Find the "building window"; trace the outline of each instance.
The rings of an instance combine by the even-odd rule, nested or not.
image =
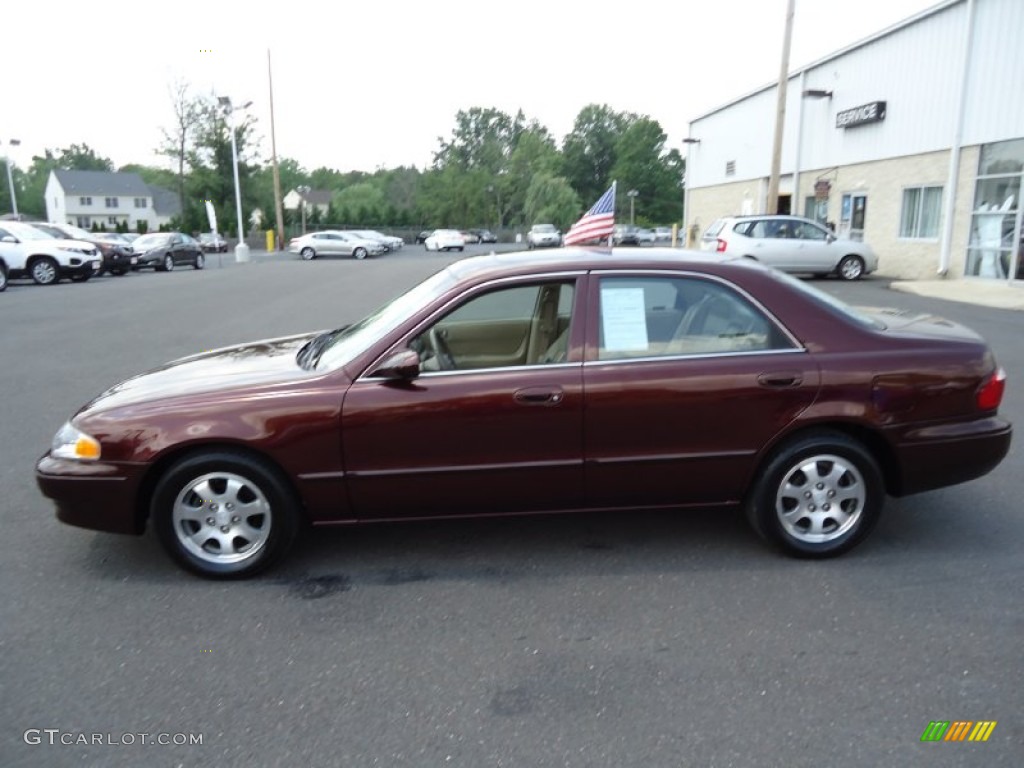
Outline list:
[[[118,197],[106,197],[105,200],[105,206],[108,208],[118,208]]]
[[[91,224],[90,217],[86,216],[78,216],[76,220],[76,225],[81,228],[86,229],[90,228]]]
[[[107,221],[108,225],[115,226],[117,226],[118,222],[118,220],[116,216],[109,216]]]
[[[79,198],[79,204],[82,206],[92,206],[92,198],[87,196],[83,196]]]
[[[903,195],[899,237],[914,239],[933,239],[938,237],[939,223],[941,211],[942,187],[938,186],[904,188]]]
[[[134,198],[134,207],[138,209],[142,208],[146,208],[146,204],[147,202],[146,198]]]
[[[726,162],[725,169],[725,176],[731,176],[735,175],[736,165],[735,160],[731,160]]]
[[[984,145],[981,151],[968,249],[965,274],[991,278],[1024,277],[1023,261],[1024,239],[1020,198],[1024,176],[1024,139]]]

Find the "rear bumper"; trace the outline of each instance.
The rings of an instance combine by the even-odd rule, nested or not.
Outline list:
[[[101,462],[84,462],[55,459],[46,454],[37,462],[36,477],[38,486],[44,495],[55,502],[58,519],[67,524],[99,531],[132,534],[142,534],[145,520],[136,513],[136,499],[144,468],[140,465],[118,465]]]
[[[890,489],[893,495],[901,496],[953,485],[975,479],[991,472],[1007,456],[1012,438],[1012,425],[998,416],[967,422],[925,427],[909,431],[901,436],[894,446],[901,460],[902,474],[899,488]]]

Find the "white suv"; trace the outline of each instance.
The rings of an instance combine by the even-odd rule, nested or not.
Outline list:
[[[6,265],[9,278],[30,277],[39,285],[55,284],[65,277],[77,282],[85,281],[100,271],[102,258],[98,249],[91,243],[74,240],[55,239],[25,223],[12,221],[2,221],[0,225],[0,258]]]
[[[779,215],[722,217],[713,222],[704,233],[701,240],[701,249],[753,259],[784,271],[820,275],[835,274],[846,280],[855,280],[878,269],[878,257],[866,243],[838,238],[826,228],[812,220],[795,216]]]

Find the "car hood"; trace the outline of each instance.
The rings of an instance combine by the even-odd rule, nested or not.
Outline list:
[[[317,334],[307,333],[301,335],[257,341],[209,351],[172,361],[150,371],[130,378],[110,388],[88,403],[78,414],[83,415],[119,407],[149,403],[164,403],[170,398],[176,399],[219,392],[229,389],[271,386],[309,378],[320,374],[302,369],[296,362],[296,354],[303,345]]]

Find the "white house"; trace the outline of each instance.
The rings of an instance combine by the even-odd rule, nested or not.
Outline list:
[[[50,173],[45,192],[47,220],[57,222],[64,222],[88,229],[96,224],[110,230],[121,224],[127,224],[129,230],[136,231],[143,220],[148,231],[156,231],[162,225],[169,224],[171,218],[180,214],[180,205],[176,193],[145,183],[137,173],[117,173],[101,171],[55,170]]]
[[[333,196],[332,190],[316,190],[308,189],[304,191],[299,189],[293,189],[286,194],[282,201],[284,208],[294,211],[298,210],[304,202],[307,216],[315,209],[319,210],[322,217],[326,215]]]
[[[1024,3],[1020,0],[945,0],[905,21],[795,71],[788,76],[778,210],[834,223],[839,234],[869,242],[880,257],[879,273],[901,278],[960,277],[1024,280],[1024,97]],[[700,232],[720,216],[766,212],[778,87],[772,83],[692,120],[687,141],[686,225]]]

